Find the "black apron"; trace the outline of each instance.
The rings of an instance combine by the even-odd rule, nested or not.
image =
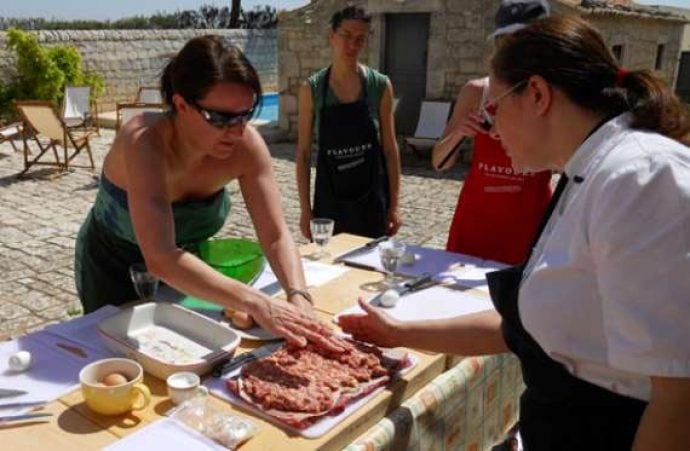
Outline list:
[[[647,402],[617,394],[572,376],[562,364],[549,357],[524,327],[519,315],[518,302],[518,292],[525,264],[486,274],[493,303],[502,318],[502,332],[508,348],[520,359],[526,391],[521,395],[519,428],[525,451],[568,450],[598,450],[605,451],[630,450],[642,415]],[[567,182],[567,177],[563,174],[536,235],[532,248],[543,230]]]
[[[326,106],[326,96],[328,91],[330,72],[330,67],[324,76],[320,116],[319,139],[314,198],[314,216],[329,218],[335,220],[334,233],[343,232],[375,238],[384,235],[386,231],[389,202],[389,187],[385,160],[368,103],[366,80],[362,73],[362,87],[360,99],[351,103]]]

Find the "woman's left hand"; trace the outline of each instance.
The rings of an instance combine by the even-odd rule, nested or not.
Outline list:
[[[389,209],[387,217],[387,229],[386,234],[389,236],[394,236],[398,231],[401,225],[400,211],[399,207],[393,207]]]

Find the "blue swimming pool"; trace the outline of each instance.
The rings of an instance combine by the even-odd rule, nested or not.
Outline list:
[[[277,121],[278,119],[279,97],[277,92],[269,92],[263,94],[258,115],[254,119],[269,121]]]

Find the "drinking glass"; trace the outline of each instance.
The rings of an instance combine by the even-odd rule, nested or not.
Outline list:
[[[142,301],[152,301],[158,288],[159,280],[156,276],[148,272],[145,263],[141,262],[132,264],[129,268],[130,276],[135,290],[137,294]]]
[[[313,241],[319,246],[319,251],[314,256],[315,259],[321,259],[329,254],[324,250],[333,233],[334,223],[333,219],[323,218],[313,218],[310,222],[310,227]]]
[[[405,252],[405,245],[398,241],[391,239],[378,244],[378,248],[382,265],[385,271],[385,276],[384,283],[391,288],[394,286],[394,275]]]

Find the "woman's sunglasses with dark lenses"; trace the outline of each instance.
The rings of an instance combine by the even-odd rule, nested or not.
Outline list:
[[[195,109],[197,109],[206,122],[215,127],[221,129],[228,128],[240,124],[246,124],[251,119],[254,114],[254,108],[239,112],[225,112],[203,108],[195,102],[191,102]]]

